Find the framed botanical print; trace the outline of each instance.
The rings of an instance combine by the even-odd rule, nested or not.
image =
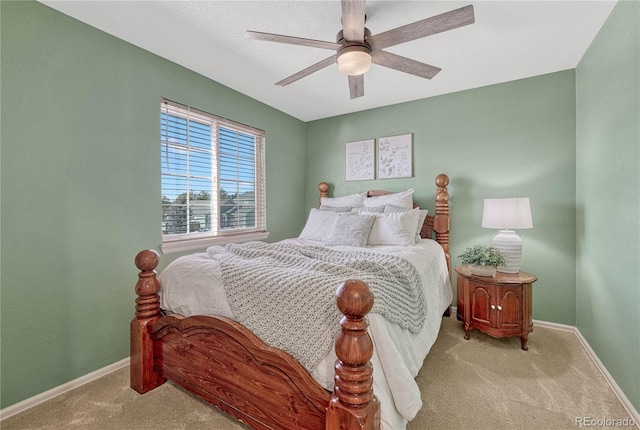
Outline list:
[[[388,137],[378,138],[378,179],[403,178],[412,177],[412,134],[399,135]]]
[[[346,181],[370,180],[374,179],[375,171],[375,155],[374,157],[375,148],[374,139],[351,142],[346,143]]]

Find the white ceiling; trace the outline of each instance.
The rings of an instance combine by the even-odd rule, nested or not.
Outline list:
[[[574,68],[578,63],[615,5],[616,0],[582,1],[367,1],[367,28],[375,34],[470,4],[474,6],[475,24],[393,47],[389,51],[442,68],[438,75],[429,80],[374,65],[365,76],[365,96],[350,100],[347,78],[333,65],[283,88],[274,83],[333,54],[329,50],[252,40],[245,38],[246,29],[334,42],[341,25],[341,6],[338,0],[293,1],[206,1],[202,0],[150,1],[83,0],[79,1],[41,0],[46,5],[214,80],[304,121],[313,120]]]

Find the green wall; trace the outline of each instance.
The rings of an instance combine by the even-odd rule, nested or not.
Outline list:
[[[481,228],[483,199],[499,197],[530,197],[534,228],[517,232],[523,241],[522,269],[537,275],[539,279],[534,285],[533,316],[537,319],[571,325],[575,324],[575,89],[574,71],[572,70],[341,116],[308,123],[307,142],[307,210],[317,202],[317,184],[321,181],[332,182],[336,196],[363,189],[384,189],[397,191],[408,188],[415,188],[415,200],[430,210],[434,211],[435,175],[445,172],[451,179],[449,187],[452,221],[451,245],[452,263],[454,267],[460,263],[457,257],[467,246],[477,243],[489,243],[497,231]],[[413,178],[351,182],[345,182],[345,142],[413,132]]]
[[[640,410],[640,175],[640,18],[640,3],[636,1],[619,1],[576,70],[577,103],[577,284],[576,298],[577,310],[576,325],[637,410]]]
[[[133,263],[136,252],[149,247],[158,249],[161,242],[159,115],[162,96],[266,130],[266,158],[268,227],[273,241],[298,234],[305,220],[304,204],[290,197],[304,194],[305,127],[304,123],[221,85],[35,2],[1,2],[2,127],[1,242],[2,294],[1,307],[1,407],[5,407],[125,358],[129,354],[128,325],[133,315],[137,272]],[[163,257],[163,265],[176,256]]]

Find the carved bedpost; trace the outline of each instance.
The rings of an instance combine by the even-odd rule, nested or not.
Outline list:
[[[141,271],[135,289],[137,296],[135,317],[130,323],[130,386],[141,394],[153,389],[165,382],[165,379],[157,375],[153,369],[153,344],[150,334],[150,327],[161,317],[158,292],[159,284],[156,275],[155,269],[159,263],[159,256],[157,252],[152,250],[143,250],[135,258],[136,267]]]
[[[436,196],[436,214],[434,218],[434,230],[436,233],[436,241],[441,244],[444,250],[449,271],[451,268],[451,260],[449,242],[450,223],[449,204],[449,195],[447,190],[447,186],[449,183],[449,177],[444,174],[440,174],[435,178],[435,183],[437,187]]]
[[[318,189],[320,193],[318,201],[319,205],[321,204],[321,201],[323,197],[327,197],[328,195],[329,186],[328,183],[324,182],[320,182],[318,186]]]
[[[335,341],[335,349],[338,359],[335,365],[335,383],[334,390],[327,408],[326,421],[326,430],[352,429],[369,430],[380,429],[379,402],[373,394],[373,367],[369,360],[373,354],[373,343],[367,331],[368,323],[364,316],[372,309],[374,298],[371,290],[366,283],[358,280],[347,280],[338,289],[336,293],[338,307],[344,315],[340,323],[342,328]]]

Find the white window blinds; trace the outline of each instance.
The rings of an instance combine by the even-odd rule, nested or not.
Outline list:
[[[264,199],[265,182],[264,173],[264,132],[163,98],[161,104],[162,224],[163,242],[188,240],[265,231],[266,221]]]

